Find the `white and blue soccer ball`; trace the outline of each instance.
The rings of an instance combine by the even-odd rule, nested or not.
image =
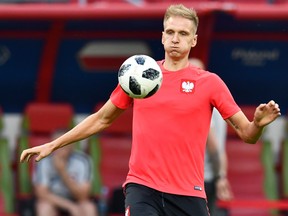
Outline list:
[[[155,60],[151,57],[146,55],[133,55],[124,61],[120,68],[118,72],[118,80],[121,87],[126,94],[133,98],[147,98],[153,95],[160,89],[162,82],[163,75],[161,70],[159,66]]]

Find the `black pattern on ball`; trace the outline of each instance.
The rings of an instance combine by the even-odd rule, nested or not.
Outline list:
[[[129,88],[133,94],[137,95],[141,95],[141,87],[140,85],[134,77],[130,76],[129,79]]]
[[[131,66],[131,64],[124,64],[126,65],[122,65],[119,70],[118,73],[118,77],[120,77],[124,75],[128,70],[129,72],[129,70]]]
[[[147,98],[153,95],[158,91],[159,87],[158,83],[144,98]]]
[[[150,68],[148,69],[144,71],[143,70],[142,77],[150,80],[154,80],[158,78],[159,78],[160,72],[152,68]]]
[[[144,65],[145,61],[145,58],[142,56],[137,56],[135,59],[135,62],[136,60],[137,64],[142,65]]]

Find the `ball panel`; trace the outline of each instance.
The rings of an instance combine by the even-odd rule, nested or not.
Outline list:
[[[137,77],[130,76],[129,79],[129,88],[132,93],[136,95],[141,95],[141,86],[138,82],[136,78]]]
[[[156,93],[159,89],[159,85],[158,84],[143,98],[147,98],[150,97]]]
[[[138,63],[136,64],[143,65],[145,64],[145,56],[143,55],[138,55],[140,56],[135,56],[135,61]]]
[[[152,68],[150,68],[144,71],[143,72],[142,77],[150,80],[154,80],[158,78],[159,78],[160,71],[159,73],[159,71]]]
[[[126,75],[124,74],[127,73],[131,67],[131,64],[122,64],[122,65],[119,70],[118,73],[118,77]]]

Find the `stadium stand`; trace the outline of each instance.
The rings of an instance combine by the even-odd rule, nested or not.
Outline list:
[[[22,133],[18,140],[16,148],[16,158],[19,158],[21,153],[24,149],[42,144],[51,140],[51,134],[57,130],[64,129],[70,129],[73,125],[73,120],[74,112],[73,108],[70,104],[64,103],[44,103],[30,102],[26,107],[23,114]],[[32,215],[34,214],[32,181],[31,183],[33,163],[34,165],[33,159],[31,163],[21,163],[16,165],[16,194],[18,205],[17,210],[20,215],[30,214]]]

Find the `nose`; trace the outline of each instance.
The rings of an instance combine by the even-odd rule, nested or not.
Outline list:
[[[176,32],[173,36],[172,41],[174,43],[178,43],[179,42],[179,38],[177,33]]]

